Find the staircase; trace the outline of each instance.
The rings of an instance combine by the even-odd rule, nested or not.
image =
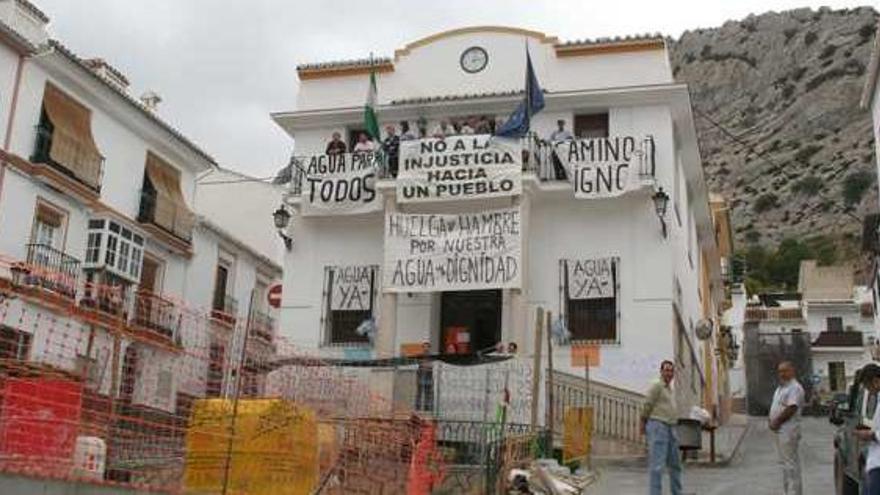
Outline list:
[[[553,416],[552,421],[555,445],[562,446],[564,425],[563,420],[565,408],[589,406],[594,407],[592,447],[594,457],[630,457],[641,456],[645,454],[644,438],[640,430],[640,416],[644,395],[593,380],[589,381],[589,393],[584,377],[558,371],[554,371],[552,377]]]

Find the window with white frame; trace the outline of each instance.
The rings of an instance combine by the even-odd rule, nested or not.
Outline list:
[[[143,236],[113,220],[105,219],[91,219],[88,225],[87,247],[84,268],[105,268],[109,271],[130,282],[139,282],[145,240]]]
[[[369,344],[369,336],[363,331],[374,317],[376,288],[378,281],[378,265],[352,265],[348,266],[331,266],[325,267],[323,296],[325,343],[329,345],[362,345]]]
[[[566,326],[573,342],[598,343],[619,343],[620,299],[620,257],[601,257],[597,258],[560,259],[560,282],[562,305],[561,309]]]

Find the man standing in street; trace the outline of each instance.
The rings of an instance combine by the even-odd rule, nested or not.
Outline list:
[[[678,419],[678,411],[672,386],[675,371],[673,362],[666,360],[661,363],[660,370],[660,378],[652,383],[646,395],[642,418],[642,431],[647,437],[649,453],[649,461],[650,495],[661,495],[664,467],[669,469],[671,495],[681,495],[682,491],[681,473],[682,469],[681,465],[678,441],[675,430]]]
[[[779,461],[783,474],[783,487],[785,495],[802,495],[802,488],[801,469],[798,450],[800,438],[800,419],[805,397],[804,389],[795,377],[796,373],[794,365],[789,361],[783,361],[778,366],[777,371],[780,383],[774,393],[769,416],[769,429],[775,433],[775,440]]]
[[[872,428],[856,428],[853,433],[863,442],[867,443],[867,458],[865,463],[862,495],[880,495],[880,400],[872,415]],[[868,391],[874,394],[880,393],[880,366],[871,362],[862,369],[860,377],[861,382]]]

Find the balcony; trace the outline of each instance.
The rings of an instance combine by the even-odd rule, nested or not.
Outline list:
[[[800,308],[775,308],[754,307],[750,308],[746,308],[745,321],[766,321],[803,320],[803,315]]]
[[[227,295],[221,298],[216,298],[214,299],[210,315],[212,319],[229,326],[234,326],[237,320],[238,302],[234,297]]]
[[[564,182],[570,179],[561,161],[556,155],[556,150],[551,143],[530,137],[520,139],[520,145],[523,163],[523,174],[532,174],[542,182]],[[640,179],[646,181],[654,179],[656,169],[655,156],[655,144],[652,137],[648,136],[643,138],[633,138],[632,164],[636,167]],[[291,159],[291,182],[290,187],[292,195],[301,197],[306,175],[307,164],[311,161],[312,156],[296,156]],[[376,172],[377,179],[395,179],[397,174],[392,174],[387,155],[379,151],[379,165]]]
[[[35,287],[53,292],[71,300],[75,299],[78,279],[81,265],[79,260],[45,244],[27,244],[27,261],[22,265],[18,265],[13,272],[13,280],[16,284]]]
[[[177,304],[160,296],[147,291],[138,291],[135,297],[134,312],[132,324],[140,329],[147,330],[148,335],[172,342],[177,338],[181,322],[181,311]]]
[[[130,296],[130,283],[118,276],[104,270],[87,271],[87,281],[84,288],[83,295],[79,303],[82,308],[95,311],[114,318],[128,319]]]
[[[275,319],[263,311],[254,310],[251,319],[250,336],[256,340],[271,345],[274,340]]]
[[[855,347],[860,348],[864,346],[864,334],[859,331],[822,331],[819,336],[812,344],[812,348],[821,347]]]
[[[154,225],[163,231],[175,237],[188,243],[192,242],[192,233],[195,222],[195,218],[190,210],[169,200],[162,198],[155,192],[142,191],[138,217],[138,222]]]
[[[57,128],[53,130],[44,125],[38,125],[36,129],[36,140],[34,153],[30,161],[36,164],[46,164],[65,175],[74,179],[96,193],[100,193],[103,170],[104,157],[97,153],[92,146],[88,146],[71,134]]]

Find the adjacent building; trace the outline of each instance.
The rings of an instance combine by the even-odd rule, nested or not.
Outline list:
[[[720,317],[725,297],[721,258],[729,256],[730,234],[722,199],[711,204],[703,175],[687,86],[673,82],[664,38],[656,36],[563,42],[552,36],[516,28],[484,26],[440,32],[401,47],[389,58],[300,64],[296,109],[275,113],[272,118],[297,141],[287,205],[295,216],[289,229],[293,247],[286,255],[282,320],[287,338],[331,356],[395,357],[427,349],[436,354],[472,353],[514,343],[522,362],[528,362],[541,345],[546,367],[547,345],[535,342],[537,308],[552,313],[554,369],[568,377],[581,377],[588,362],[592,381],[636,394],[644,390],[665,358],[676,361],[682,403],[724,407],[730,338],[720,338]],[[513,141],[491,138],[522,100],[527,46],[546,106],[532,117],[529,137]],[[384,140],[390,125],[403,140],[379,156],[357,139],[364,133],[364,103],[372,71],[378,89],[375,108]],[[373,371],[375,390],[390,397],[398,384],[386,370]]]
[[[876,30],[873,48],[866,75],[866,81],[860,104],[861,108],[871,112],[873,124],[873,132],[875,148],[875,157],[880,177],[880,30]],[[880,298],[880,234],[878,234],[878,226],[880,226],[880,214],[872,214],[867,216],[864,222],[863,237],[863,250],[871,255],[873,261],[869,286],[872,292],[875,318],[875,335],[880,337],[880,320],[876,317],[880,313],[877,302]]]

